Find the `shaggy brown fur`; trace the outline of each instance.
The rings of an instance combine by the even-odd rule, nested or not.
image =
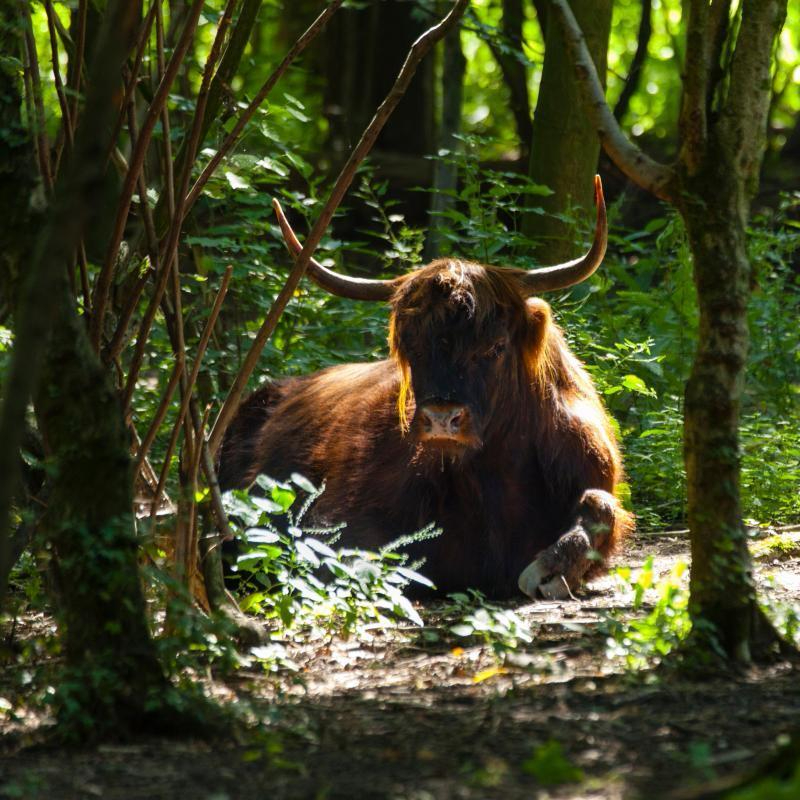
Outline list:
[[[392,299],[390,359],[373,363],[336,366],[308,376],[271,383],[255,392],[244,404],[226,435],[221,453],[220,480],[226,488],[248,486],[260,472],[281,479],[296,471],[328,485],[314,511],[317,522],[347,521],[344,543],[374,549],[433,521],[444,530],[440,537],[414,545],[413,554],[427,559],[422,571],[444,592],[473,587],[496,597],[513,596],[521,570],[549,547],[556,571],[569,576],[570,587],[600,567],[588,560],[575,579],[575,558],[561,565],[552,548],[562,535],[579,531],[605,559],[631,527],[631,518],[612,497],[622,476],[619,451],[606,414],[588,375],[568,348],[544,300],[524,298],[516,271],[451,260],[438,260],[405,277]],[[469,412],[469,437],[446,447],[429,446],[421,440],[416,398],[423,404],[434,397],[462,403]]]

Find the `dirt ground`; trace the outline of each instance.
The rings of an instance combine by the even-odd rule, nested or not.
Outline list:
[[[225,681],[207,680],[208,691],[223,700],[236,702],[261,723],[261,734],[213,742],[151,738],[127,744],[68,750],[33,744],[43,721],[33,715],[0,716],[0,798],[112,798],[232,800],[240,798],[390,798],[394,800],[445,800],[451,798],[662,798],[688,786],[753,765],[800,721],[800,682],[796,670],[783,663],[734,677],[723,675],[701,682],[656,673],[627,673],[620,659],[609,657],[597,624],[611,608],[630,612],[632,596],[611,576],[595,581],[577,601],[529,603],[515,608],[534,630],[534,640],[499,661],[486,645],[462,646],[415,631],[395,635],[290,645],[289,654],[300,666],[299,678],[241,670]],[[800,547],[763,552],[758,568],[758,582],[774,601],[800,606]],[[689,561],[686,537],[662,534],[634,539],[618,561],[635,568],[652,554],[657,574],[666,575],[679,560]],[[582,780],[545,787],[527,769],[533,754],[552,740],[560,744],[565,760],[582,771]],[[433,631],[439,612],[435,605],[422,610]]]

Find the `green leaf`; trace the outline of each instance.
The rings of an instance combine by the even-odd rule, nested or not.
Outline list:
[[[561,743],[552,739],[536,749],[530,758],[523,762],[522,767],[523,771],[531,775],[541,784],[545,786],[553,786],[582,781],[584,777],[583,771],[569,762],[564,754]]]
[[[243,179],[231,171],[226,171],[224,174],[231,188],[235,190],[245,189],[249,189],[250,185]]]

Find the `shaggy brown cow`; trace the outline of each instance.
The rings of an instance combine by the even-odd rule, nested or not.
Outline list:
[[[312,261],[308,272],[317,283],[338,296],[390,302],[390,359],[375,363],[335,366],[305,377],[285,379],[259,388],[244,404],[224,438],[219,477],[224,488],[249,486],[260,472],[281,479],[296,471],[328,485],[313,511],[317,522],[347,521],[344,543],[374,550],[433,521],[444,530],[439,537],[415,544],[411,552],[426,559],[422,570],[443,593],[473,587],[493,597],[510,597],[520,589],[532,597],[565,597],[598,570],[632,523],[613,495],[621,476],[620,456],[606,413],[586,372],[568,348],[547,304],[531,294],[574,284],[593,274],[605,254],[607,227],[600,178],[596,179],[597,220],[593,245],[585,257],[563,265],[529,271],[492,267],[447,257],[388,282],[344,277]],[[296,255],[302,248],[277,204],[276,209],[288,246]]]

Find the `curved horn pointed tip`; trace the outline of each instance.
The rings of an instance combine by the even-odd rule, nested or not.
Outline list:
[[[276,214],[282,215],[282,207],[280,203],[277,198],[272,198],[272,207]]]
[[[604,203],[604,198],[602,182],[600,175],[596,174],[594,178],[595,202],[596,206],[599,206]]]

